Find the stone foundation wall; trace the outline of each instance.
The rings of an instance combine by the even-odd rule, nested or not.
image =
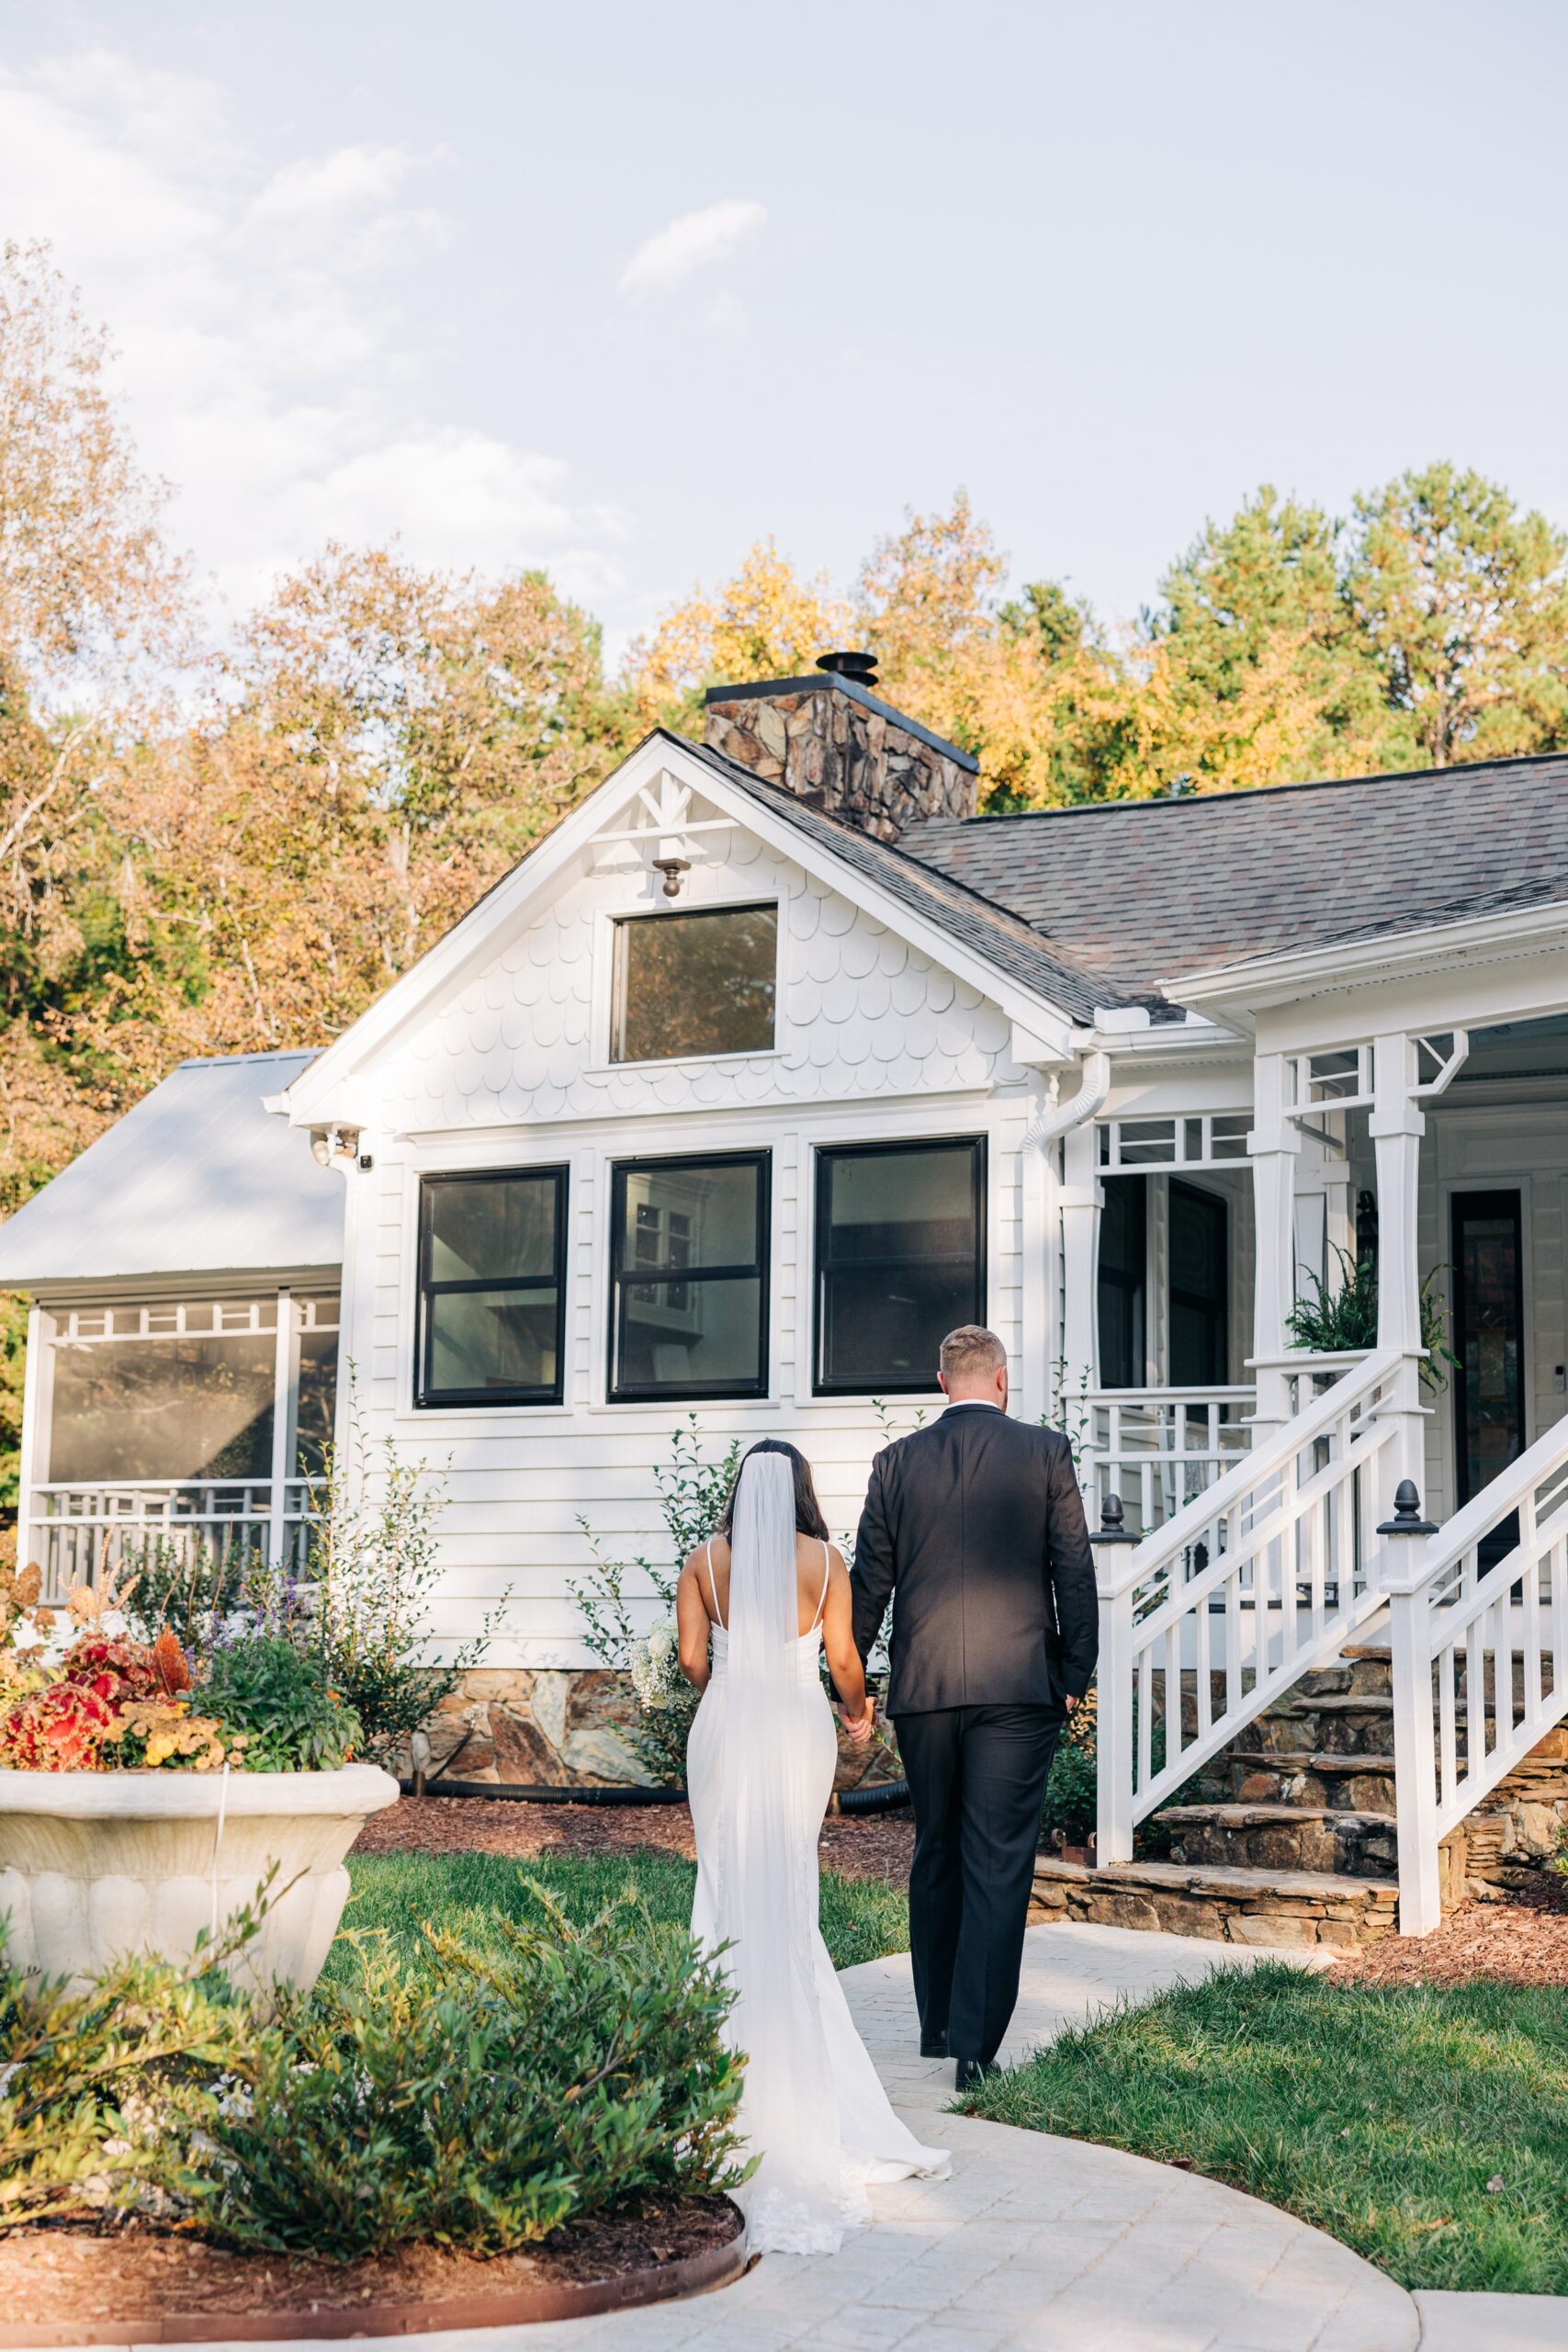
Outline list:
[[[1443,1842],[1445,1902],[1467,1896],[1483,1901],[1530,1883],[1561,1852],[1568,1825],[1568,1724],[1561,1724],[1549,1732],[1524,1760]]]
[[[477,1668],[466,1673],[426,1726],[431,1747],[426,1781],[436,1789],[446,1781],[504,1786],[640,1787],[650,1784],[632,1736],[639,1708],[628,1676],[610,1669]],[[897,1749],[891,1743],[857,1746],[840,1735],[836,1790],[885,1785],[901,1776]],[[412,1777],[412,1760],[405,1752],[395,1767],[401,1778]]]

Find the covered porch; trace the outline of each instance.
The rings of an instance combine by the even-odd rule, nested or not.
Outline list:
[[[0,1229],[0,1286],[31,1294],[18,1503],[17,1563],[39,1566],[48,1600],[164,1544],[179,1558],[240,1551],[279,1563],[303,1555],[315,1483],[325,1466],[336,1423],[344,1182],[264,1107],[312,1057],[281,1053],[184,1064]]]
[[[1408,1933],[1434,1925],[1443,1898],[1439,1849],[1534,1751],[1568,1708],[1557,1662],[1568,1642],[1568,1443],[1564,1249],[1568,1133],[1568,944],[1556,910],[1470,945],[1473,925],[1209,976],[1195,993],[1250,1044],[1251,1397],[1154,1389],[1122,1412],[1099,1359],[1085,1460],[1101,1536],[1100,1858],[1129,1864],[1135,1825],[1166,1809],[1207,1859],[1235,1854],[1253,1880],[1247,1838],[1397,1849],[1400,1914]],[[1265,1718],[1287,1724],[1325,1713],[1324,1674],[1349,1675],[1363,1713],[1378,1676],[1392,1735],[1389,1807],[1363,1819],[1334,1814],[1332,1748],[1303,1750],[1291,1769],[1324,1799],[1282,1798],[1260,1822],[1222,1794],[1225,1775],[1256,1772]],[[1125,1149],[1125,1119],[1094,1146],[1099,1238]],[[1120,1304],[1096,1257],[1096,1347]],[[1176,1159],[1182,1124],[1212,1140],[1194,1099],[1163,1146]],[[1363,1865],[1338,1860],[1333,1870],[1376,1891]]]

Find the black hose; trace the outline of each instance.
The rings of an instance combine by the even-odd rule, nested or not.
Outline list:
[[[910,1791],[907,1779],[871,1788],[858,1788],[841,1792],[839,1797],[840,1812],[846,1814],[870,1814],[892,1810],[908,1804],[910,1801]]]
[[[402,1794],[446,1795],[539,1804],[563,1804],[602,1805],[649,1805],[682,1804],[687,1800],[684,1788],[645,1787],[620,1784],[582,1786],[512,1784],[427,1779],[420,1791],[411,1778],[399,1781]]]

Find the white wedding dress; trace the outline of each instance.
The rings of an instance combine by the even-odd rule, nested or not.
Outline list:
[[[699,1861],[692,1934],[705,1951],[728,1944],[720,1962],[737,1991],[726,2034],[748,2057],[739,2127],[761,2165],[739,2196],[754,2249],[805,2254],[838,2252],[845,2229],[869,2221],[868,2183],[947,2172],[947,2152],[920,2144],[896,2116],[855,2028],[818,1927],[818,1839],[838,1756],[832,1715],[818,1673],[821,1603],[811,1632],[798,1635],[793,1476],[784,1455],[756,1454],[744,1465],[734,1506],[728,1623],[714,1624],[711,1679],[695,1715],[688,1744],[688,1786]]]

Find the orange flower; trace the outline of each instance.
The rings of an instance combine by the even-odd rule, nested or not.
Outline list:
[[[192,1688],[192,1679],[190,1670],[177,1638],[166,1626],[160,1633],[153,1646],[152,1657],[155,1669],[164,1693],[172,1698]]]

